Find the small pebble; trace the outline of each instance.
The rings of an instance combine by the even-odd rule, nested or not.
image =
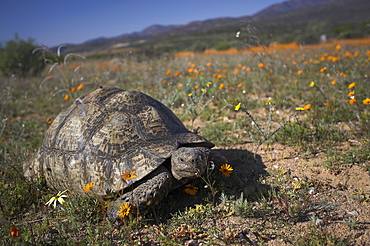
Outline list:
[[[190,240],[186,241],[185,245],[188,246],[198,246],[199,245],[197,241],[198,240]]]
[[[312,195],[314,195],[318,193],[318,192],[315,188],[311,187],[308,189],[308,193]]]
[[[320,227],[320,228],[324,226],[325,224],[325,222],[321,219],[317,219],[315,223],[316,227]]]

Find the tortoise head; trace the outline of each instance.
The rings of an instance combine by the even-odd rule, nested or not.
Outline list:
[[[195,178],[203,174],[207,168],[208,158],[210,150],[206,147],[181,147],[172,154],[171,161],[171,168],[173,176],[178,180],[185,178]]]

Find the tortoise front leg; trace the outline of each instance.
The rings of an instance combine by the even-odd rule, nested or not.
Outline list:
[[[215,150],[211,150],[209,154],[208,160],[209,162],[212,161],[217,169],[224,164],[228,163],[228,161],[225,157]]]
[[[167,195],[172,185],[172,176],[168,169],[163,166],[161,166],[145,177],[145,181],[136,187],[131,191],[125,193],[114,201],[110,202],[107,212],[109,218],[114,221],[118,218],[119,210],[121,205],[126,202],[135,207],[139,209],[143,209],[151,206],[156,205],[162,201]]]

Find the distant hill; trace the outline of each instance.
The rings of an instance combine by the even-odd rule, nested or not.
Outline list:
[[[277,15],[282,14],[293,11],[294,10],[306,7],[314,6],[325,2],[329,2],[333,0],[289,0],[291,1],[286,1],[282,3],[272,5],[272,6],[268,7],[253,15],[253,19],[256,20],[266,18],[270,18]]]
[[[287,42],[296,41],[302,43],[317,42],[321,34],[341,36],[341,31],[334,31],[343,25],[347,26],[346,32],[350,32],[349,36],[370,34],[367,26],[360,23],[370,19],[370,0],[290,0],[279,4],[275,4],[251,16],[246,16],[235,18],[227,17],[211,19],[203,21],[194,21],[184,25],[160,25],[156,24],[143,29],[142,31],[110,38],[97,38],[78,45],[68,45],[62,49],[63,53],[77,52],[81,53],[88,52],[121,50],[126,51],[133,49],[148,55],[159,54],[165,52],[188,51],[200,51],[206,49],[232,46],[237,47],[242,47],[246,45],[267,44],[271,42]],[[235,32],[241,31],[240,39],[235,37]]]

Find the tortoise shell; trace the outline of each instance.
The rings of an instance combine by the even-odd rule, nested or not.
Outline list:
[[[117,88],[100,88],[75,100],[73,104],[58,115],[51,125],[47,132],[41,147],[26,172],[38,175],[44,176],[48,186],[58,190],[72,189],[82,193],[86,184],[93,182],[97,188],[98,195],[105,195],[120,191],[143,178],[164,163],[166,159],[170,158],[173,152],[182,146],[202,146],[212,148],[214,144],[187,129],[171,110],[158,101],[139,91],[128,91]],[[134,172],[135,177],[131,180],[123,180],[121,174]]]

